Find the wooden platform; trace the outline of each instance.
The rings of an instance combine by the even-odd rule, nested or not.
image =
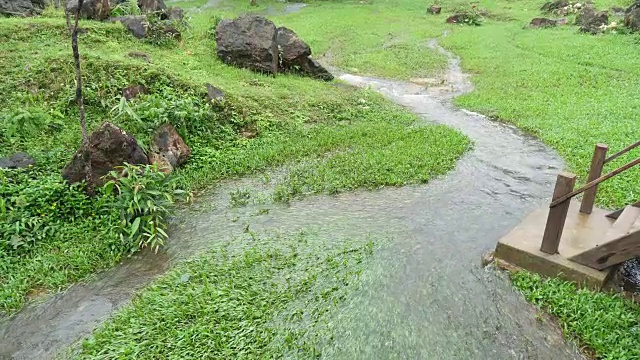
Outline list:
[[[614,220],[606,217],[607,211],[595,207],[591,216],[579,212],[580,202],[572,199],[557,254],[551,255],[540,251],[541,243],[549,210],[548,206],[538,209],[532,213],[521,223],[499,241],[495,250],[494,257],[499,263],[503,262],[512,267],[520,268],[546,276],[557,277],[576,282],[587,287],[597,289],[603,288],[614,271],[615,267],[608,268],[600,271],[579,264],[568,259],[601,243],[606,233],[611,227]]]

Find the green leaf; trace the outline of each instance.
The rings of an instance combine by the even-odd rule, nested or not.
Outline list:
[[[131,227],[130,234],[130,238],[133,239],[133,237],[138,231],[140,224],[140,218],[136,218],[133,223]]]

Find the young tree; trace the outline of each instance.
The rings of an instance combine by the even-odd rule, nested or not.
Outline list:
[[[75,99],[79,109],[79,117],[82,136],[82,140],[81,151],[85,167],[87,190],[91,195],[94,191],[91,177],[91,155],[89,147],[89,142],[86,124],[85,111],[83,100],[82,85],[82,79],[80,59],[78,44],[78,29],[80,13],[84,2],[84,0],[78,0],[77,7],[75,13],[74,25],[70,30],[71,32],[72,48],[75,66],[76,78],[76,86]],[[66,13],[68,27],[70,25],[69,12]]]

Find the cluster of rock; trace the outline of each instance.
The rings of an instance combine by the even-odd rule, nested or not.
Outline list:
[[[69,164],[63,169],[62,176],[71,184],[83,181],[91,181],[88,185],[95,188],[105,184],[105,176],[117,167],[125,164],[140,165],[154,164],[163,172],[170,173],[177,167],[186,162],[191,153],[189,148],[171,124],[166,124],[157,129],[153,136],[150,148],[149,155],[142,149],[134,137],[112,123],[105,122],[90,135],[87,149],[81,147],[76,153]],[[85,158],[87,153],[90,159],[92,173],[88,174]]]
[[[41,13],[44,8],[48,5],[48,0],[0,0],[0,15],[15,16],[31,16],[36,15]]]
[[[264,73],[275,74],[283,72],[292,72],[322,80],[330,81],[334,78],[330,73],[311,57],[311,48],[298,37],[296,33],[285,27],[276,28],[273,22],[263,17],[254,15],[244,15],[232,20],[228,19],[221,21],[217,26],[215,36],[217,47],[217,55],[224,63]]]
[[[110,122],[105,122],[89,136],[88,149],[80,148],[62,171],[62,177],[70,184],[86,181],[91,188],[102,186],[106,181],[105,176],[118,167],[125,164],[140,165],[155,164],[160,171],[168,174],[187,161],[191,153],[190,149],[176,130],[171,124],[166,124],[157,129],[153,136],[148,154],[144,151],[135,138]],[[23,169],[35,165],[34,158],[23,152],[19,152],[7,157],[0,158],[0,169]],[[88,154],[91,165],[91,173],[88,174],[85,158]]]
[[[148,37],[150,25],[147,15],[135,16],[134,15],[110,18],[113,9],[117,6],[125,2],[127,0],[84,0],[79,14],[82,18],[101,21],[119,22],[135,36],[138,38]],[[180,37],[180,32],[175,26],[175,21],[182,21],[184,17],[184,13],[182,9],[175,7],[167,7],[162,0],[137,0],[137,5],[143,14],[156,14],[159,20],[159,25],[154,28],[172,37]],[[0,0],[0,15],[17,16],[31,16],[39,14],[53,0]],[[66,12],[70,14],[75,14],[78,10],[79,0],[69,0],[66,4]],[[55,4],[59,4],[58,0]]]
[[[548,2],[543,5],[540,10],[546,13],[561,16],[576,14],[575,24],[579,27],[580,31],[585,33],[598,34],[618,27],[618,23],[614,21],[610,22],[609,15],[620,16],[624,16],[624,25],[632,31],[640,31],[640,0],[637,1],[626,9],[615,7],[611,8],[610,11],[598,11],[592,3],[571,3],[566,0],[557,0],[552,2]],[[555,19],[543,18],[535,18],[530,22],[529,27],[535,28],[546,27],[552,27],[568,23],[566,18]]]

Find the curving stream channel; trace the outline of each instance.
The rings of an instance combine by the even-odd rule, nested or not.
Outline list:
[[[425,185],[347,193],[336,196],[314,196],[286,204],[268,204],[270,212],[255,217],[257,206],[215,208],[207,204],[229,204],[229,191],[239,187],[258,186],[259,180],[248,179],[226,182],[201,199],[199,208],[186,211],[179,216],[180,226],[174,227],[169,245],[158,255],[143,254],[43,302],[31,305],[15,316],[0,323],[0,359],[48,359],[87,335],[117,308],[127,303],[136,291],[168,268],[170,263],[207,249],[213,242],[241,235],[249,223],[253,231],[276,231],[291,232],[309,228],[335,236],[374,234],[388,237],[392,241],[377,261],[382,276],[371,280],[346,303],[337,320],[340,325],[333,344],[323,352],[327,358],[404,359],[582,359],[575,347],[565,342],[554,324],[539,320],[534,310],[515,292],[501,273],[481,267],[481,254],[493,248],[498,238],[505,234],[529,212],[549,199],[555,174],[564,166],[557,155],[538,141],[513,128],[451,106],[452,97],[471,90],[470,82],[460,69],[459,60],[437,45],[435,39],[428,44],[450,58],[444,86],[429,88],[416,84],[337,74],[342,81],[352,85],[371,88],[420,115],[428,122],[442,123],[458,129],[474,140],[474,148],[464,156],[450,173]]]

